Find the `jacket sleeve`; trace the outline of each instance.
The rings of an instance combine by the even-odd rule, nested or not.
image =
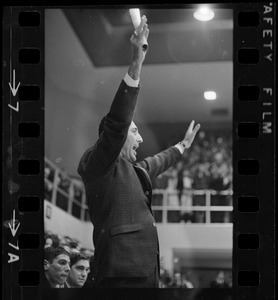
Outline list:
[[[78,168],[78,172],[84,179],[91,175],[97,175],[107,171],[116,161],[125,142],[129,127],[133,119],[135,110],[140,87],[131,87],[126,84],[124,80],[123,80],[120,85],[112,103],[109,113],[105,116],[104,130],[95,144],[95,145],[86,150],[81,159]]]
[[[143,168],[148,172],[151,179],[152,180],[160,174],[164,172],[176,163],[182,158],[182,154],[180,152],[176,147],[173,146],[151,157],[148,157],[142,161],[137,163],[137,165]]]

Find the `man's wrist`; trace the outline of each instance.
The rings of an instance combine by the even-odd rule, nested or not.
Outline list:
[[[186,148],[186,145],[184,143],[180,142],[176,144],[175,147],[179,150],[181,154],[183,154]]]
[[[130,77],[134,80],[138,80],[140,77],[141,70],[142,66],[142,63],[134,62],[130,65],[130,66],[128,70],[128,73]]]
[[[124,78],[125,83],[129,86],[132,87],[137,87],[139,86],[139,82],[140,78],[136,80],[135,80],[132,78],[130,76],[127,72]]]
[[[179,143],[184,149],[188,148],[186,146],[186,143],[183,141],[180,141]]]

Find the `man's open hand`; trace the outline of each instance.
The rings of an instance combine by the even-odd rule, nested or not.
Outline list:
[[[146,16],[142,16],[140,25],[138,26],[132,35],[130,39],[132,47],[132,61],[135,63],[141,63],[145,60],[146,51],[144,51],[143,46],[146,42],[148,38],[149,34],[149,31]]]
[[[200,128],[200,124],[197,124],[194,129],[194,126],[195,122],[193,119],[190,124],[188,128],[184,138],[181,142],[184,146],[185,148],[189,148],[194,140],[196,134]]]

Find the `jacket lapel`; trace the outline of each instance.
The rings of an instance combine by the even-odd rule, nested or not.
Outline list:
[[[152,186],[150,178],[146,170],[136,165],[133,165],[136,172],[139,178],[142,185],[143,190],[148,199],[148,205],[151,206],[152,194]]]

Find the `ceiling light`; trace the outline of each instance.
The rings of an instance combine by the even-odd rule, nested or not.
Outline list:
[[[197,20],[202,21],[208,21],[214,18],[214,13],[211,9],[206,6],[203,6],[201,7],[197,10],[194,12],[194,16]]]
[[[216,93],[213,91],[208,91],[204,92],[204,98],[207,100],[211,100],[209,101],[213,100],[216,100]]]

